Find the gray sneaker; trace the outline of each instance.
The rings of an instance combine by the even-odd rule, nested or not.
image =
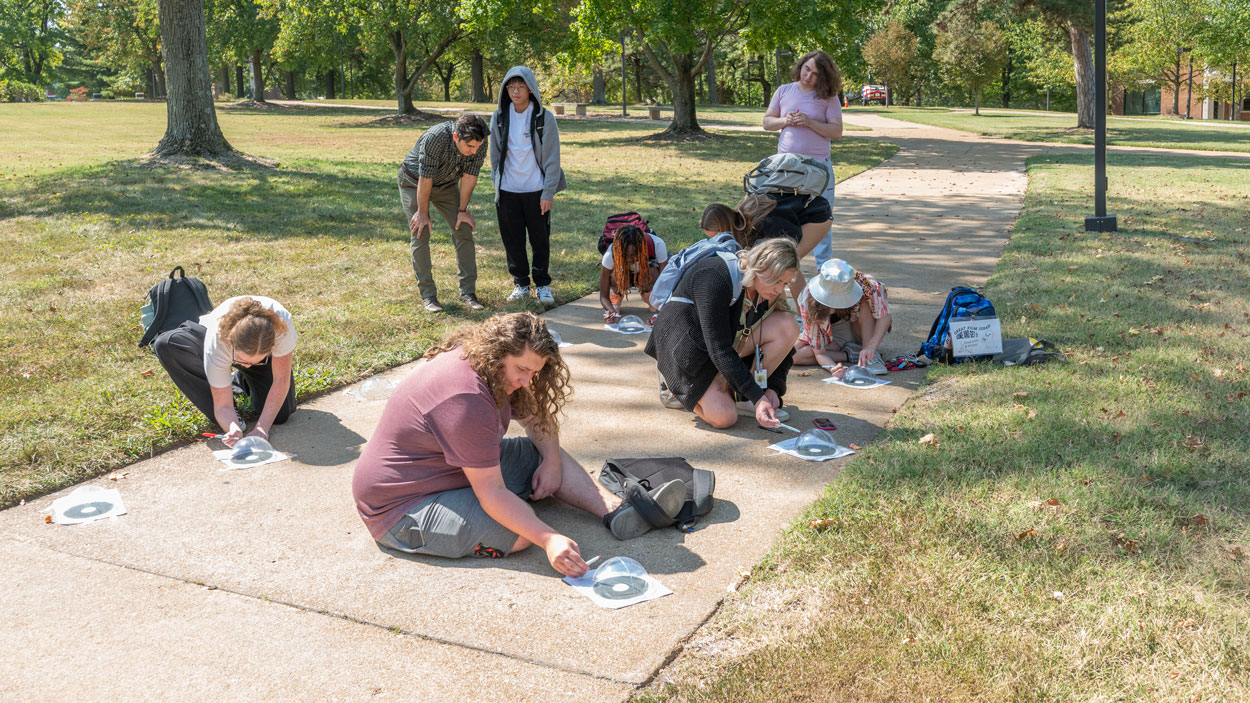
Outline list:
[[[554,305],[555,301],[553,294],[549,286],[538,286],[536,291],[539,302],[545,305]]]
[[[626,496],[616,509],[604,516],[603,523],[617,539],[624,540],[636,538],[654,529],[653,522],[664,522],[660,515],[653,515],[650,522],[643,514],[649,507],[652,511],[656,508],[668,519],[670,524],[685,503],[686,485],[682,480],[672,480],[648,492],[644,492],[638,484],[632,483],[626,487]]]
[[[507,296],[506,300],[509,302],[513,302],[521,300],[528,300],[530,296],[530,288],[527,286],[516,285],[512,293]]]

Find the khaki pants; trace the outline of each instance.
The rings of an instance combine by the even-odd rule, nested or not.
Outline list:
[[[477,274],[473,233],[468,224],[462,224],[459,229],[455,228],[459,205],[459,183],[452,183],[441,186],[436,185],[431,189],[430,203],[439,213],[452,231],[451,236],[457,261],[459,290],[460,295],[475,295]],[[431,227],[411,236],[410,246],[412,264],[420,295],[423,299],[436,297],[437,291],[433,275],[430,249]],[[398,176],[398,185],[402,206],[407,216],[405,223],[410,222],[417,209],[417,181],[401,171]]]

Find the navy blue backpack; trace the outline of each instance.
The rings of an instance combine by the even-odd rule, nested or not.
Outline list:
[[[971,319],[992,317],[996,316],[992,302],[977,291],[969,287],[957,286],[951,290],[941,311],[933,324],[926,340],[922,345],[919,353],[935,361],[951,364],[961,363],[965,361],[990,359],[994,355],[986,355],[967,357],[954,357],[952,353],[952,345],[950,337],[950,320],[955,319]]]

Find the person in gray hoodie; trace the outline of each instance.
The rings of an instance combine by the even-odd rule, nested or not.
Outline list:
[[[489,152],[499,227],[506,254],[508,268],[515,285],[508,301],[527,300],[530,295],[531,268],[526,249],[527,236],[533,252],[532,277],[540,303],[554,305],[549,271],[550,245],[550,220],[555,194],[567,187],[560,163],[559,134],[555,116],[543,106],[534,73],[525,66],[513,66],[505,76],[499,93],[499,109],[491,116]]]

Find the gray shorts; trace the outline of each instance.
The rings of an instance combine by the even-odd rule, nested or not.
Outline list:
[[[487,514],[470,486],[435,494],[418,503],[393,527],[377,541],[381,546],[408,553],[457,558],[475,554],[479,556],[503,556],[510,552],[519,537]],[[507,489],[523,499],[528,499],[532,492],[532,478],[543,458],[536,447],[527,437],[502,439],[500,462],[502,476]]]

